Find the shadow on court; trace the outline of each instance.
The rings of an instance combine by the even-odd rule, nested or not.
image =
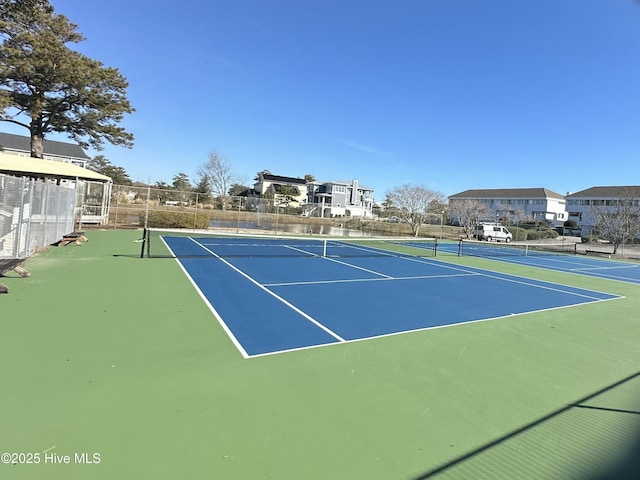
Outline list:
[[[517,429],[482,446],[416,477],[411,480],[490,478],[572,479],[605,480],[613,479],[628,480],[640,478],[640,372],[637,372]]]

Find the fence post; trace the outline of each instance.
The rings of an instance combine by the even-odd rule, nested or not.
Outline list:
[[[150,185],[148,185],[147,190],[146,207],[145,211],[145,215],[144,228],[147,229],[148,227],[148,217],[150,202],[151,189]]]
[[[198,205],[199,194],[197,191],[195,194],[195,199],[194,218],[194,229],[198,228],[197,227],[197,223]]]
[[[116,230],[117,229],[118,215],[119,199],[120,195],[120,185],[119,185],[117,186],[116,187],[115,200],[115,204],[114,225],[114,230]]]

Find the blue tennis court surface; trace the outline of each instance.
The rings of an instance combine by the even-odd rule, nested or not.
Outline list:
[[[566,307],[621,298],[616,295],[444,263],[430,258],[399,256],[372,256],[336,258],[317,256],[262,256],[225,258],[211,246],[204,247],[197,239],[164,237],[165,242],[177,256],[183,269],[216,316],[240,352],[246,357],[347,342],[388,335]],[[194,258],[180,257],[194,247],[207,249],[212,256]]]
[[[530,255],[525,256],[521,250],[499,245],[482,242],[474,242],[470,248],[472,256],[486,257],[495,260],[527,266],[531,266],[559,271],[631,283],[640,284],[640,264],[628,262],[593,257],[582,255],[565,255],[542,251],[532,251]],[[443,243],[438,246],[438,251],[444,253],[457,254],[459,250],[458,244],[448,243]]]

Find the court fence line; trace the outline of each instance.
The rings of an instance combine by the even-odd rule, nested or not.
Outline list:
[[[18,177],[0,174],[0,258],[25,259],[40,249],[52,244],[59,240],[65,235],[73,232],[76,214],[76,201],[77,187],[72,187],[45,182],[26,177]]]

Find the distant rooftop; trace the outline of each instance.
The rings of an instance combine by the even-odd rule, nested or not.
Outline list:
[[[43,140],[44,153],[51,156],[89,160],[90,158],[78,144],[47,140]],[[30,137],[0,132],[0,144],[5,150],[9,150],[26,153],[30,155],[31,149],[31,142]]]
[[[567,197],[596,197],[600,198],[611,197],[623,197],[632,196],[637,198],[640,197],[640,186],[596,186],[574,193],[568,194]]]
[[[290,177],[275,175],[268,173],[261,172],[264,180],[265,180],[287,184],[304,184],[306,183],[305,179],[301,178]]]
[[[461,198],[550,198],[563,199],[565,196],[544,188],[511,188],[509,189],[483,189],[467,190],[450,196],[448,197],[456,199]]]

